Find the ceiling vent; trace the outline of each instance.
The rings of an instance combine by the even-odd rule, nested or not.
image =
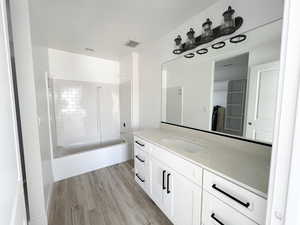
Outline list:
[[[125,46],[129,47],[134,48],[140,44],[139,42],[131,40],[127,41],[129,42],[126,42]]]
[[[231,63],[227,64],[224,64],[223,67],[229,67],[234,65]]]
[[[90,52],[94,52],[95,50],[91,48],[85,48],[85,50]]]

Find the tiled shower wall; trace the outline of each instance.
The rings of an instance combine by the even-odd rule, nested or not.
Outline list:
[[[86,145],[96,143],[101,143],[118,139],[120,138],[120,130],[119,125],[120,121],[119,104],[119,90],[118,85],[112,84],[107,84],[92,82],[76,81],[57,79],[52,79],[52,83],[54,115],[56,131],[56,138],[57,146],[62,147],[70,147],[80,145]]]

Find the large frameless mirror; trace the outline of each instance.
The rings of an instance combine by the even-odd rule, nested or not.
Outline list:
[[[236,38],[224,40],[219,44],[217,39],[213,44],[202,46],[191,53],[189,52],[170,61],[166,62],[162,65],[162,122],[237,137],[271,144],[272,140],[279,71],[281,32],[282,22],[279,20],[244,33]]]

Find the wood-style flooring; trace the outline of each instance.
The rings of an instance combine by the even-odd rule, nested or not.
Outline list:
[[[78,176],[61,181],[55,184],[52,202],[50,207],[49,225],[173,225],[154,203],[134,181],[133,164],[132,160],[128,162],[116,165]]]

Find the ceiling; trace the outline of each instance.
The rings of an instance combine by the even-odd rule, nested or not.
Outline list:
[[[215,3],[218,0],[118,0],[30,0],[31,12],[32,19],[35,26],[35,33],[44,34],[48,47],[108,59],[118,59],[119,57],[128,53],[133,50],[123,45],[130,39],[137,41],[142,44],[156,40],[181,24],[186,20]],[[95,50],[94,52],[86,51],[85,48],[90,48]]]

